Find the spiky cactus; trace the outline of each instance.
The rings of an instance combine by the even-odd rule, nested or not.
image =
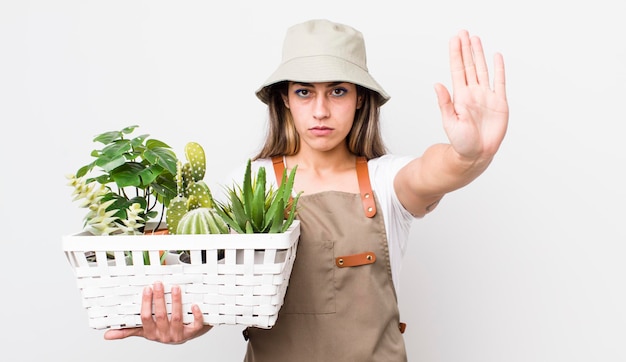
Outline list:
[[[178,224],[176,234],[225,234],[230,232],[229,227],[213,208],[200,207],[189,211],[182,217]]]
[[[213,215],[214,203],[212,195],[209,188],[203,180],[206,172],[206,158],[205,153],[201,145],[195,142],[190,142],[186,144],[184,151],[188,162],[184,163],[179,161],[177,165],[176,183],[177,185],[177,196],[171,200],[166,212],[166,220],[170,234],[175,234],[188,233],[189,230],[207,230],[211,233],[227,233],[228,229],[212,227],[210,220],[221,217],[218,215]],[[179,226],[183,219],[193,211],[199,209],[206,209],[210,212],[200,211],[205,214],[205,218],[195,217],[190,217],[185,222],[196,222],[204,224],[193,228],[188,225],[181,229]],[[226,224],[220,219],[222,226]],[[201,213],[195,211],[193,215]]]

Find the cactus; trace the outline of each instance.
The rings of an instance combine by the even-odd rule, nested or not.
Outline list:
[[[214,209],[204,207],[200,207],[189,211],[181,218],[177,226],[176,234],[225,234],[230,232],[229,227],[217,213]]]
[[[171,200],[166,211],[166,220],[170,234],[180,234],[184,229],[179,229],[179,224],[187,214],[194,210],[201,209],[214,210],[214,201],[209,188],[203,180],[206,172],[206,158],[205,153],[200,144],[193,142],[188,142],[185,147],[185,155],[188,162],[184,163],[178,161],[177,166],[176,182],[177,186],[177,196]],[[219,231],[223,234],[222,230],[213,228],[213,231]],[[218,214],[213,218],[219,218]],[[194,217],[193,220],[200,220]],[[224,221],[220,220],[225,225]]]

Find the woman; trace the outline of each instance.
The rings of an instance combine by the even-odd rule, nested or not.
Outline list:
[[[303,361],[405,361],[406,355],[396,297],[401,259],[412,221],[432,211],[444,195],[470,183],[488,167],[505,136],[508,120],[503,57],[496,53],[494,83],[492,88],[480,39],[462,31],[450,41],[450,60],[454,100],[444,85],[436,84],[435,89],[449,143],[432,145],[419,157],[414,159],[386,154],[379,130],[379,109],[390,97],[367,71],[365,48],[362,34],[351,27],[324,20],[311,20],[289,28],[285,37],[282,63],[257,92],[259,99],[268,105],[270,121],[267,140],[254,162],[255,167],[274,168],[278,180],[283,171],[298,166],[294,189],[303,192],[298,205],[301,233],[297,256],[284,303],[275,326],[269,330],[248,328],[243,332],[248,344],[246,361]],[[212,327],[202,325],[202,313],[194,306],[195,322],[186,326],[181,323],[180,290],[172,288],[173,312],[169,320],[165,311],[162,284],[145,290],[142,311],[143,328],[106,331],[105,338],[114,339],[137,336],[165,343],[182,343],[203,334]]]

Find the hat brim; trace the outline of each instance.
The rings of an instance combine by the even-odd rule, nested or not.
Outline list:
[[[263,102],[267,104],[269,100],[269,86],[284,81],[293,81],[310,83],[319,82],[333,82],[338,81],[354,83],[369,89],[378,93],[380,100],[380,105],[386,103],[390,98],[380,85],[376,82],[366,70],[352,63],[333,56],[325,56],[319,55],[314,56],[295,58],[281,64],[278,68],[256,92],[257,97]]]

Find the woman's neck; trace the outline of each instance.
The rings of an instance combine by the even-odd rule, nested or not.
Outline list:
[[[298,154],[285,157],[286,167],[289,170],[297,165],[294,190],[299,191],[303,191],[304,194],[309,194],[326,191],[340,191],[354,193],[359,193],[356,171],[356,156],[347,152],[339,153],[317,153],[313,154],[306,152],[299,152]]]

